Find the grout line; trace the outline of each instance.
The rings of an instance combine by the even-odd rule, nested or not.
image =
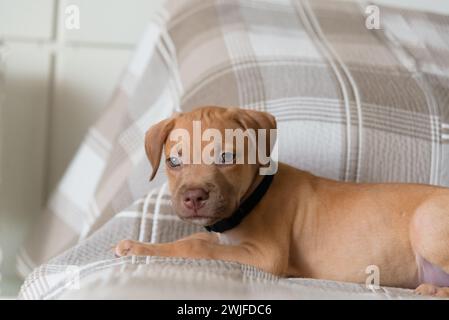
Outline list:
[[[56,82],[56,73],[57,55],[55,54],[55,50],[49,50],[48,54],[50,60],[48,81],[46,114],[45,133],[45,140],[44,144],[45,152],[44,159],[43,178],[41,196],[41,206],[44,208],[51,192],[50,187],[50,178],[52,155],[51,157],[52,145],[52,130],[54,106],[54,97]],[[51,39],[49,43],[53,46],[58,42],[59,36],[58,32],[59,28],[59,0],[53,2],[53,19]],[[48,46],[45,42],[41,44]]]
[[[137,41],[136,40],[136,44],[114,43],[110,42],[103,42],[105,43],[100,42],[78,41],[72,40],[70,41],[62,41],[61,43],[65,45],[66,46],[76,48],[82,47],[91,48],[103,48],[107,49],[124,50],[133,50],[139,42]]]
[[[55,50],[62,48],[75,48],[97,49],[95,48],[102,49],[125,50],[133,50],[135,47],[135,45],[128,44],[110,43],[97,43],[86,41],[67,41],[57,40],[44,41],[36,39],[22,40],[15,39],[11,38],[3,38],[5,45],[28,45],[43,46]]]
[[[59,16],[60,0],[56,0],[53,4],[53,18],[52,16],[53,21],[51,35],[51,40],[56,41],[58,41],[59,37],[58,30],[59,32]]]
[[[48,83],[49,83],[47,91],[47,106],[46,111],[47,113],[45,127],[46,125],[45,136],[45,143],[44,147],[45,149],[43,175],[43,189],[41,195],[42,206],[46,206],[45,205],[51,192],[50,187],[50,180],[51,164],[52,156],[51,158],[52,144],[52,130],[54,106],[54,94],[56,91],[56,72],[57,56],[54,52],[50,52],[50,59]]]
[[[2,55],[2,47],[5,43],[2,43],[0,38],[0,193],[2,190],[3,180],[4,146],[5,131],[4,127],[6,103],[6,62]],[[3,203],[1,193],[0,194],[0,204]],[[0,213],[3,208],[4,207],[0,206]]]

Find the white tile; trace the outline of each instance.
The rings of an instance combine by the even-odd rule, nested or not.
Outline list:
[[[155,10],[163,3],[163,0],[129,0],[125,1],[121,0],[61,0],[59,26],[62,38],[67,41],[78,42],[103,43],[107,43],[127,45],[135,45],[138,40],[142,35],[151,17],[155,14]],[[70,18],[70,14],[65,13],[66,7],[72,5],[76,5],[79,9],[80,25],[80,29],[70,29],[66,28],[66,19]]]
[[[54,0],[0,0],[0,37],[13,38],[50,39],[53,33],[53,29],[54,11],[55,7]]]
[[[38,190],[41,186],[46,148],[45,144],[47,132],[48,101],[51,60],[50,53],[40,46],[29,45],[9,46],[5,65],[6,73],[5,79],[6,87],[6,97],[3,115],[3,158],[3,178],[8,187],[6,192],[10,193],[10,197],[6,197],[13,202],[21,202],[20,206],[26,206],[22,199],[22,194],[18,194],[18,191],[33,192],[33,199],[27,199],[26,203],[32,207],[41,200]]]
[[[15,261],[14,257],[19,244],[22,243],[27,223],[39,213],[42,206],[45,181],[45,168],[48,106],[50,58],[49,52],[39,46],[28,45],[10,46],[10,52],[6,59],[6,97],[1,116],[1,164],[0,168],[2,179],[0,186],[0,242],[5,258],[5,270],[2,271],[4,276],[11,276],[15,273],[14,269]]]
[[[54,99],[51,117],[50,152],[51,169],[50,173],[50,188],[53,188],[61,177],[91,124],[97,119],[106,105],[119,81],[121,75],[128,62],[131,52],[127,50],[117,50],[94,48],[66,48],[59,51],[55,79]]]

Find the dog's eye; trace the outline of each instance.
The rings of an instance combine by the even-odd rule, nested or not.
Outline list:
[[[221,155],[220,160],[220,164],[234,164],[235,162],[235,154],[231,152],[223,152]]]
[[[178,167],[183,163],[181,161],[180,158],[176,157],[169,157],[167,160],[168,165],[173,168]]]

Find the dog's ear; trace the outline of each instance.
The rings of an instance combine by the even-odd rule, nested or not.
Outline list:
[[[273,129],[277,129],[277,123],[275,117],[269,113],[260,111],[244,109],[233,108],[234,117],[239,124],[245,129],[266,129],[266,135],[267,141],[266,150],[270,150],[269,151],[271,155],[274,145],[276,141],[276,134],[271,135],[270,130]]]
[[[260,111],[253,110],[241,109],[240,111],[243,115],[241,118],[242,123],[245,124],[247,122],[245,127],[248,128],[261,129],[265,129],[269,130],[272,129],[276,129],[277,125],[276,121],[274,116],[269,113]]]
[[[146,154],[149,160],[152,167],[152,173],[150,178],[150,182],[154,178],[156,174],[159,167],[161,156],[165,142],[167,139],[170,132],[174,126],[174,116],[158,123],[154,125],[146,132],[145,139],[145,148]]]

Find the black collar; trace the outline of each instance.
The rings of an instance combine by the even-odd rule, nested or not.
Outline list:
[[[245,200],[243,202],[232,215],[228,218],[221,220],[214,224],[209,226],[205,226],[206,230],[210,232],[210,231],[222,233],[235,227],[240,224],[242,220],[246,217],[259,202],[263,197],[269,188],[272,182],[274,175],[266,175],[261,182],[249,197]]]

